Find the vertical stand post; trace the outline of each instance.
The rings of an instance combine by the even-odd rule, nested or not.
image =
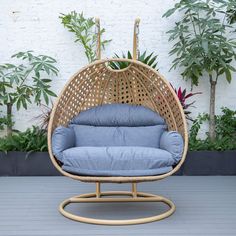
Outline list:
[[[132,193],[134,198],[138,197],[137,196],[137,184],[136,183],[132,183]]]
[[[138,17],[135,21],[134,26],[133,42],[133,58],[134,60],[138,60],[139,54],[139,37],[138,39],[139,31],[139,26],[140,20]]]
[[[99,198],[100,198],[101,194],[101,186],[99,182],[96,182],[96,197]]]
[[[96,52],[96,59],[99,60],[101,59],[101,46],[100,31],[100,20],[101,19],[97,18],[95,20],[95,27],[96,25],[95,31],[96,29],[95,34],[97,35],[97,39]]]

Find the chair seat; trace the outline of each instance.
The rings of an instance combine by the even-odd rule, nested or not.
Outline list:
[[[175,161],[171,154],[167,151],[161,149],[155,148],[144,147],[128,146],[116,146],[112,147],[77,147],[66,149],[63,153],[63,164],[62,169],[68,172],[80,175],[99,176],[142,176],[157,175],[166,173],[172,170],[172,165],[174,165]]]

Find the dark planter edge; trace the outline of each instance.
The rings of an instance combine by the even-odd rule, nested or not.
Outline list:
[[[16,151],[10,151],[6,153],[0,152],[0,176],[59,176],[60,174],[53,165],[50,159],[49,154],[48,152],[31,152],[31,153]]]
[[[213,175],[236,175],[236,150],[229,150],[227,151],[189,151],[185,161],[181,167],[174,175],[181,176],[183,175],[188,176]],[[0,152],[0,176],[59,176],[61,175],[56,169],[53,165],[50,159],[48,152],[31,152],[26,159],[27,152],[16,152],[12,151],[7,153]]]
[[[205,150],[207,151],[189,151],[183,166],[183,175],[192,176],[197,176],[201,175],[205,176],[212,175],[236,175],[236,150],[218,151],[211,151]]]

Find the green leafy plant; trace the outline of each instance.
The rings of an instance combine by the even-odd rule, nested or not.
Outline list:
[[[29,51],[25,52],[20,52],[12,56],[12,58],[21,59],[20,64],[12,64],[8,63],[0,65],[0,104],[6,107],[7,112],[6,117],[9,122],[5,122],[7,126],[7,131],[8,135],[12,133],[13,122],[12,121],[12,112],[13,106],[16,106],[17,110],[19,110],[22,108],[27,109],[28,105],[33,102],[39,106],[43,101],[48,105],[50,96],[56,96],[56,94],[50,90],[51,84],[50,86],[52,76],[56,76],[59,70],[55,67],[56,61],[55,59],[49,56],[43,55],[37,55],[33,54],[33,51]]]
[[[236,47],[236,43],[235,38],[231,38],[227,36],[227,30],[230,26],[226,19],[228,15],[227,11],[229,10],[229,2],[224,0],[210,0],[206,1],[202,0],[181,0],[180,2],[176,3],[174,7],[166,12],[163,16],[165,17],[169,17],[177,11],[183,14],[180,20],[176,22],[174,28],[167,32],[170,36],[168,41],[174,41],[175,43],[169,55],[175,55],[176,57],[171,68],[181,67],[183,70],[182,75],[184,79],[191,80],[192,85],[198,85],[200,79],[205,78],[206,74],[210,84],[209,136],[212,142],[216,137],[215,128],[215,94],[217,82],[220,76],[224,76],[229,84],[232,79],[231,73],[236,70],[231,63],[236,57],[235,49]]]
[[[205,139],[201,139],[197,137],[199,132],[201,128],[204,123],[209,121],[210,117],[208,114],[200,114],[194,121],[192,126],[190,130],[189,145],[189,149],[193,151],[202,150],[216,150],[220,151],[227,150],[232,150],[236,149],[236,111],[231,110],[223,106],[222,110],[222,114],[215,117],[216,119],[216,136],[214,141],[211,141],[210,136],[209,138],[209,133],[206,133],[206,137]]]
[[[11,118],[10,116],[10,118],[6,116],[0,116],[0,130],[4,130],[5,126],[13,126],[14,124],[14,123]]]
[[[234,0],[230,0],[226,1],[223,1],[221,8],[222,7],[227,7],[227,12],[226,10],[227,15],[227,19],[230,24],[232,24],[236,23],[236,1]]]
[[[147,55],[146,56],[147,52],[145,51],[139,55],[138,60],[150,66],[154,69],[156,69],[158,63],[157,60],[157,55],[154,55],[154,52],[151,53]],[[123,69],[129,66],[130,63],[129,62],[113,61],[115,62],[110,62],[109,66],[113,69]],[[129,52],[128,50],[127,55],[123,53],[122,54],[120,57],[118,54],[115,54],[114,58],[132,59],[132,56],[130,50]]]
[[[59,18],[61,19],[61,23],[71,32],[75,34],[76,38],[75,42],[79,42],[83,45],[88,62],[90,63],[96,60],[96,52],[95,54],[96,48],[97,36],[95,32],[95,19],[93,18],[85,18],[83,14],[83,12],[78,14],[77,12],[73,11],[68,14],[61,14]],[[105,46],[112,40],[101,40],[101,45],[104,50]],[[105,30],[103,27],[101,30],[100,28],[100,33],[101,37],[104,34]]]
[[[12,133],[12,135],[1,138],[0,139],[0,151],[6,152],[11,151],[21,151],[28,152],[28,154],[32,152],[39,151],[47,151],[47,135],[46,130],[43,130],[38,127],[33,126],[32,128],[28,128],[26,131],[22,132]]]

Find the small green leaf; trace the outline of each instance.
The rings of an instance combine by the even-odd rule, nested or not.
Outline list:
[[[46,92],[43,92],[44,99],[47,105],[49,104],[49,100],[48,96]]]
[[[57,97],[57,95],[53,92],[50,90],[47,89],[45,90],[48,95],[55,97]]]
[[[230,70],[226,69],[225,72],[226,78],[228,82],[229,83],[230,83],[232,79]]]
[[[173,14],[176,10],[175,8],[171,8],[173,9],[169,9],[165,14],[164,13],[162,17],[166,17],[167,18]]]

